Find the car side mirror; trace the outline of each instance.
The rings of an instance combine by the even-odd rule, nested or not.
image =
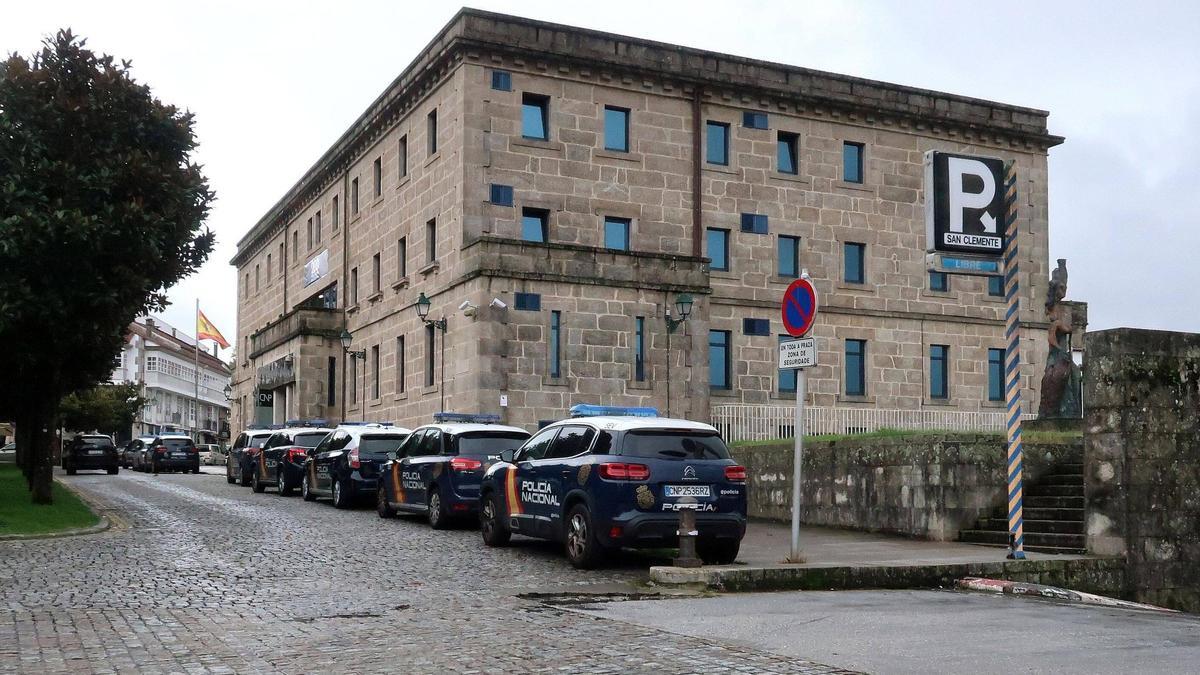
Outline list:
[[[508,449],[501,452],[500,457],[501,461],[508,463],[513,463],[515,459],[515,451],[511,449]]]
[[[389,451],[387,454],[388,459],[392,461],[396,461],[397,459],[397,453],[394,451]]]
[[[315,455],[316,451],[316,448],[307,448],[306,451],[306,455],[311,456]]]

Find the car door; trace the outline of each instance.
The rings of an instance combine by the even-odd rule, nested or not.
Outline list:
[[[505,493],[510,515],[510,528],[525,534],[547,538],[551,535],[550,514],[553,510],[548,496],[549,486],[538,484],[538,463],[544,459],[559,431],[557,426],[536,433],[519,451],[514,460],[514,466],[505,478]]]
[[[556,535],[560,533],[562,520],[564,516],[562,507],[567,491],[576,481],[576,476],[579,463],[578,456],[588,448],[594,435],[594,430],[584,425],[564,425],[559,428],[559,432],[542,458],[538,460],[532,460],[530,473],[534,481],[534,489],[543,495],[537,498],[545,509],[546,521],[539,521],[547,524]]]
[[[417,456],[427,429],[419,429],[411,433],[408,437],[396,451],[396,459],[390,463],[392,498],[394,503],[403,507],[409,504],[409,491],[419,489],[420,478],[418,474],[408,468],[411,463],[405,463],[408,458]]]
[[[435,468],[442,459],[442,430],[435,428],[427,428],[421,436],[412,456],[405,457],[401,464],[401,476],[406,500],[404,505],[420,510],[427,505],[428,493],[427,486],[436,479]]]
[[[314,452],[314,476],[315,482],[313,487],[318,491],[327,492],[331,491],[334,471],[337,463],[341,456],[341,450],[349,440],[349,436],[345,431],[339,430],[331,434],[318,445]]]

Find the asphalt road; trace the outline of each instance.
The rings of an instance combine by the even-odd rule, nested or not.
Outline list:
[[[585,606],[592,615],[693,636],[718,636],[747,648],[809,658],[848,669],[879,673],[1009,673],[1022,672],[1087,673],[1195,673],[1200,667],[1200,617],[1062,604],[1046,600],[948,591],[845,591],[747,594],[707,598],[625,602]]]

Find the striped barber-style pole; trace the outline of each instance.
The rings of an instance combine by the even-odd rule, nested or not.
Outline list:
[[[1014,161],[1005,166],[1005,214],[1004,284],[1007,301],[1005,367],[1005,386],[1007,406],[1007,438],[1009,558],[1024,559],[1023,540],[1023,476],[1022,413],[1020,383],[1019,283],[1018,277],[1017,208],[1016,173]]]

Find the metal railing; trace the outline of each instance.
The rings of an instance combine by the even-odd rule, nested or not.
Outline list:
[[[869,433],[883,429],[916,430],[939,430],[973,432],[1003,432],[1005,428],[1005,413],[1001,411],[966,411],[919,409],[905,410],[896,409],[845,408],[805,406],[805,435]],[[712,407],[712,423],[727,442],[779,439],[794,437],[795,406],[790,405],[720,404]],[[1022,419],[1032,419],[1037,415],[1025,414]]]

